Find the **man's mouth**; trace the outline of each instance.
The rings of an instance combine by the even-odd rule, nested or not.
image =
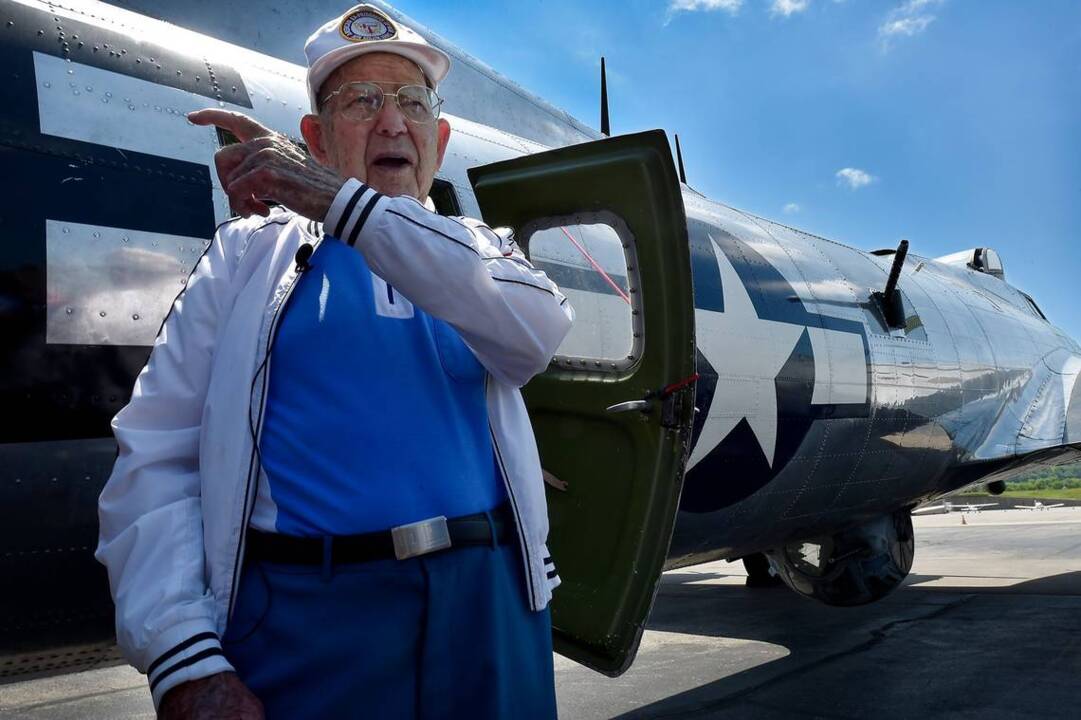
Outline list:
[[[384,153],[377,156],[372,163],[372,165],[379,168],[392,170],[404,168],[413,164],[411,160],[406,156],[392,153]]]

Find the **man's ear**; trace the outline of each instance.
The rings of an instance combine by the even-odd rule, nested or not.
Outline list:
[[[437,123],[437,160],[436,169],[441,167],[448,144],[451,133],[451,127],[448,121],[444,118],[440,118]]]
[[[323,166],[333,168],[326,146],[323,120],[320,116],[313,114],[306,114],[301,118],[300,130],[309,152],[315,160]]]

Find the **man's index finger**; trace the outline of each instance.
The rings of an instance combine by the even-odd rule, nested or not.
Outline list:
[[[273,135],[274,131],[262,125],[248,116],[238,112],[210,108],[192,112],[187,116],[190,121],[197,125],[214,125],[233,134],[241,142],[246,142],[255,138]]]

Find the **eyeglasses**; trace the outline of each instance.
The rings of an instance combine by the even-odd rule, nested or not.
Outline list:
[[[340,112],[344,117],[356,121],[370,121],[377,115],[383,106],[385,96],[393,97],[403,116],[409,121],[420,124],[432,122],[439,117],[440,107],[443,101],[434,90],[422,85],[405,85],[400,87],[396,93],[385,92],[374,81],[358,81],[344,84],[324,98],[320,105],[324,106],[335,97],[339,98]]]

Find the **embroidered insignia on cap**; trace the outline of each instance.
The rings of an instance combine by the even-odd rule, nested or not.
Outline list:
[[[374,10],[365,8],[346,15],[339,27],[340,33],[345,39],[356,42],[392,39],[397,35],[397,29],[391,20]]]

